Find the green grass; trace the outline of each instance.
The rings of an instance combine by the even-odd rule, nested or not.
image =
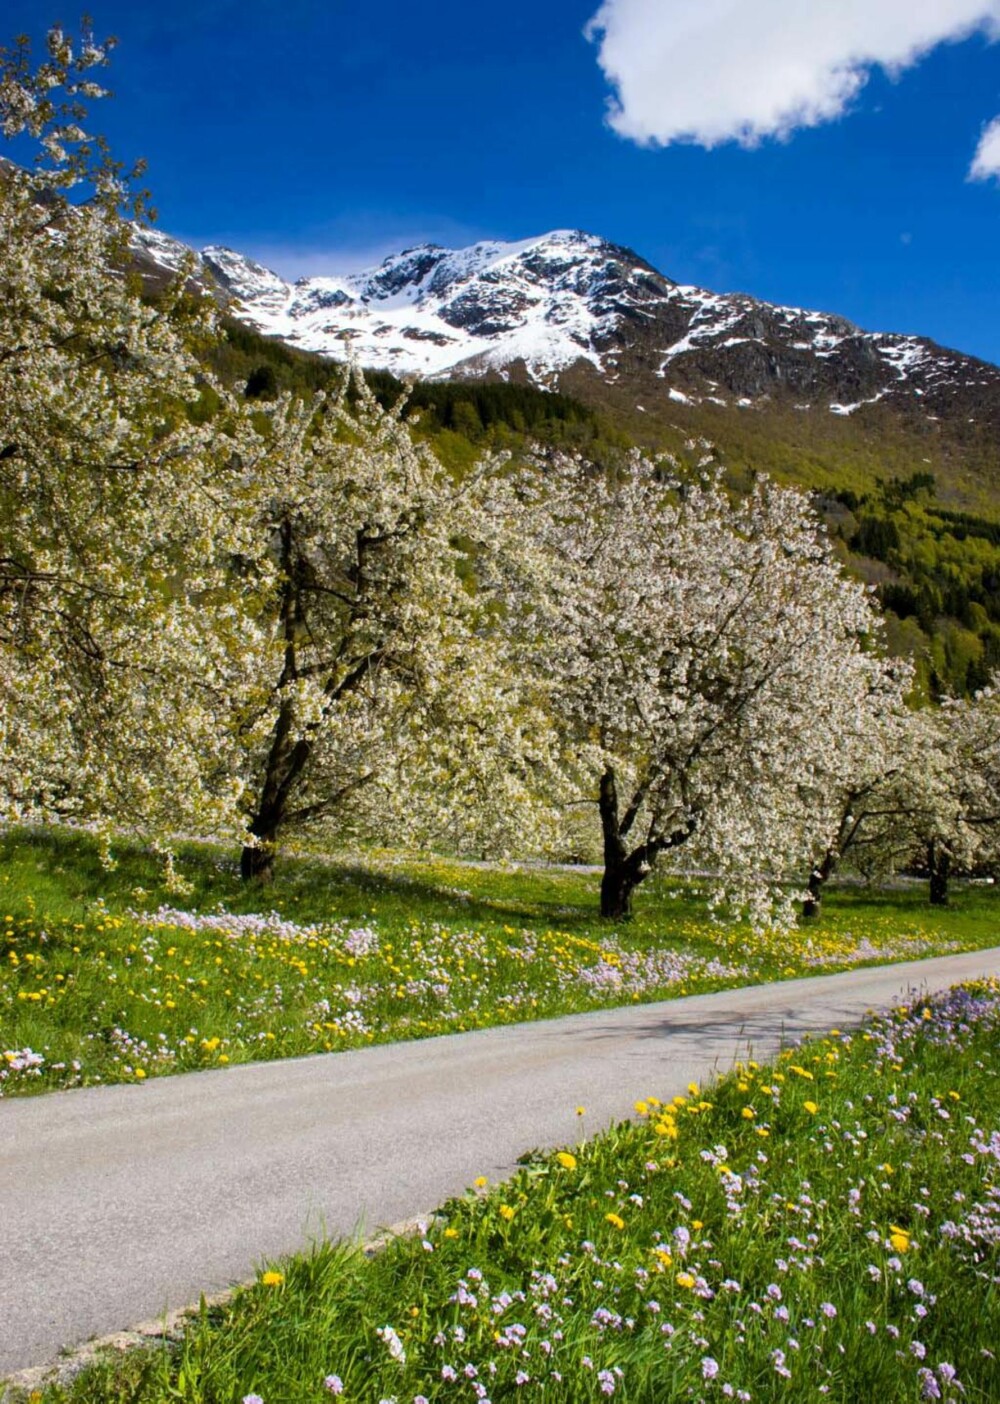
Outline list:
[[[1000,1397],[1000,1080],[1000,983],[993,981],[940,995],[873,1021],[865,1030],[808,1042],[765,1068],[741,1066],[718,1084],[665,1104],[650,1096],[636,1107],[638,1118],[563,1152],[529,1154],[513,1180],[491,1188],[480,1181],[413,1237],[397,1239],[371,1258],[347,1245],[320,1245],[310,1254],[268,1266],[224,1305],[200,1310],[179,1341],[102,1359],[72,1384],[44,1391],[45,1404],[308,1404],[336,1397],[359,1403],[529,1399],[664,1404],[682,1400],[991,1401]]]
[[[82,1085],[134,1080],[226,1063],[275,1058],[489,1026],[877,962],[996,944],[998,898],[987,889],[961,889],[952,908],[934,912],[920,889],[884,894],[853,890],[832,894],[820,924],[791,936],[714,923],[698,887],[667,880],[650,883],[638,893],[636,920],[617,928],[597,919],[597,877],[577,871],[479,868],[448,862],[369,858],[364,864],[303,857],[283,863],[273,888],[242,888],[229,858],[206,846],[185,851],[181,867],[192,888],[183,897],[167,891],[155,859],[137,849],[121,848],[114,872],[102,866],[97,845],[85,835],[48,830],[5,834],[0,847],[0,1096]]]

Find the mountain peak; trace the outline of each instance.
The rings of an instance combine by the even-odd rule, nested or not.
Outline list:
[[[502,373],[516,361],[532,379],[543,383],[581,359],[601,371],[603,351],[616,340],[618,322],[634,317],[642,305],[664,297],[675,285],[634,253],[581,230],[559,229],[521,241],[482,240],[458,250],[427,242],[404,249],[369,269],[287,282],[258,263],[225,247],[213,246],[202,251],[201,267],[232,301],[232,310],[261,330],[304,349],[341,356],[348,348],[362,364],[385,367],[402,376]]]
[[[915,337],[863,332],[842,316],[765,303],[746,294],[721,294],[671,281],[635,252],[580,229],[558,229],[520,241],[484,240],[453,250],[431,242],[411,246],[367,269],[288,282],[251,258],[223,246],[208,246],[197,259],[199,279],[219,290],[234,315],[298,348],[336,357],[350,354],[363,366],[387,369],[403,378],[523,377],[553,389],[566,374],[595,376],[607,386],[636,386],[637,398],[746,408],[773,398],[798,411],[817,409],[844,417],[886,399],[933,422],[939,408],[1000,394],[1000,370]],[[137,230],[134,243],[142,270],[174,275],[192,254],[182,243],[154,230]]]

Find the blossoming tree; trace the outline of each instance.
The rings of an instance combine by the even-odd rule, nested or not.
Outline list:
[[[550,732],[539,689],[517,667],[514,593],[507,589],[525,530],[520,505],[506,482],[502,460],[486,460],[456,481],[395,409],[384,410],[359,376],[350,398],[348,377],[339,395],[307,405],[287,397],[272,407],[266,427],[252,426],[244,449],[257,501],[256,558],[241,568],[275,576],[265,605],[263,653],[250,674],[257,680],[239,709],[252,723],[243,749],[250,837],[242,855],[244,876],[266,876],[280,832],[335,820],[342,835],[365,828],[397,842],[416,835],[503,849],[515,834],[525,847],[546,813],[532,775],[549,765]]]
[[[719,481],[679,482],[671,471],[636,458],[622,478],[585,472],[572,464],[550,465],[546,479],[547,511],[541,518],[559,587],[550,590],[556,713],[572,738],[580,789],[598,807],[604,858],[600,908],[607,918],[628,916],[633,892],[662,856],[681,850],[720,876],[720,888],[764,917],[780,882],[801,871],[822,820],[811,798],[828,791],[837,748],[858,717],[881,669],[869,645],[877,639],[878,621],[865,589],[842,575],[803,496],[761,480],[745,500],[730,500]]]
[[[996,868],[1000,856],[1000,690],[996,676],[987,687],[968,699],[946,699],[939,708],[923,710],[913,718],[914,733],[905,795],[909,805],[910,863],[927,874],[931,904],[946,905],[952,875]]]
[[[458,484],[416,439],[398,411],[384,411],[361,383],[327,400],[252,403],[212,383],[192,349],[213,331],[210,306],[188,307],[180,285],[152,306],[128,273],[127,181],[102,146],[81,128],[84,102],[103,93],[88,77],[108,56],[87,34],[78,46],[54,29],[47,59],[34,71],[22,45],[0,63],[0,119],[8,136],[34,138],[41,155],[37,171],[6,167],[0,179],[0,387],[4,430],[0,453],[0,670],[5,704],[0,722],[0,793],[8,816],[56,815],[128,823],[164,839],[183,831],[243,836],[244,875],[266,875],[280,833],[335,818],[349,832],[365,828],[396,840],[417,833],[494,847],[531,839],[532,771],[545,762],[546,727],[528,680],[511,663],[511,601],[503,602],[503,543],[517,544],[517,498],[505,489],[500,462],[482,464]],[[207,383],[213,412],[192,412]]]
[[[813,814],[814,849],[802,914],[809,919],[819,915],[824,889],[848,856],[870,873],[889,872],[908,850],[913,801],[908,779],[914,751],[916,719],[907,706],[907,695],[912,682],[912,666],[898,659],[874,658],[868,662],[867,678],[861,678],[854,708],[846,711],[837,744],[828,757],[820,789],[802,796]]]
[[[219,512],[220,499],[239,502],[240,482],[228,473],[226,444],[188,413],[205,378],[190,344],[210,326],[204,311],[185,314],[178,295],[152,307],[126,273],[130,181],[82,125],[86,102],[104,93],[92,74],[106,62],[107,50],[86,34],[75,44],[58,28],[49,34],[47,58],[34,70],[24,45],[4,53],[0,65],[0,125],[7,137],[35,142],[39,160],[31,171],[5,163],[0,173],[0,678],[4,695],[0,739],[0,795],[7,816],[47,815],[139,822],[149,829],[204,830],[234,821],[238,788],[225,734],[215,726],[219,684],[237,659],[232,626],[218,627],[234,597],[231,556],[242,547],[240,511]]]

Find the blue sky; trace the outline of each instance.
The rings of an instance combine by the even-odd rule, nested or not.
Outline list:
[[[91,0],[96,32],[119,36],[108,81],[116,94],[95,120],[121,157],[144,156],[161,228],[197,244],[225,242],[292,276],[362,266],[401,246],[427,240],[453,245],[488,237],[518,239],[557,227],[580,227],[631,247],[677,280],[842,313],[868,328],[926,333],[947,344],[1000,362],[1000,179],[967,179],[984,127],[1000,114],[1000,0],[906,0],[836,0],[830,31],[798,30],[788,17],[807,12],[801,0],[605,0],[600,33],[584,37],[599,0],[510,1],[505,7],[430,0],[421,5],[390,0],[365,9],[336,0]],[[59,10],[39,14],[44,0],[5,0],[5,40],[21,29],[38,36]],[[923,5],[924,29],[898,20]]]

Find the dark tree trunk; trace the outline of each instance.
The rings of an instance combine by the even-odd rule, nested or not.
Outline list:
[[[273,879],[277,838],[290,810],[293,792],[311,757],[312,745],[310,740],[295,736],[295,713],[293,700],[286,698],[279,707],[264,773],[257,812],[250,824],[250,833],[258,842],[254,845],[245,845],[241,855],[241,875],[244,880],[267,882]],[[286,677],[295,677],[292,668],[286,662]]]
[[[250,834],[256,842],[244,844],[241,854],[240,866],[241,878],[246,882],[269,883],[273,880],[277,841],[282,815],[279,809],[272,805],[265,810],[263,806],[250,824]]]
[[[821,862],[811,871],[808,883],[808,895],[802,904],[802,918],[809,920],[818,918],[821,910],[823,891],[826,883],[836,870],[838,860],[832,851],[828,851]]]
[[[287,766],[287,753],[283,754],[276,743],[272,748],[259,808],[250,825],[250,834],[256,842],[243,845],[240,867],[242,880],[268,883],[273,880],[277,840],[288,810],[288,792],[291,784]]]
[[[660,853],[677,847],[687,841],[696,830],[699,816],[693,811],[683,826],[668,835],[650,832],[645,840],[629,851],[627,840],[648,793],[648,786],[642,783],[634,793],[624,815],[620,816],[615,774],[609,767],[600,778],[599,808],[603,838],[604,871],[601,886],[601,917],[613,920],[628,920],[631,915],[631,901],[634,890],[651,872]]]
[[[948,888],[951,864],[951,855],[932,840],[928,843],[927,861],[929,880],[929,896],[930,904],[936,906],[948,906]]]
[[[272,882],[274,875],[274,843],[263,843],[256,846],[247,844],[241,849],[240,870],[242,880],[246,882],[252,881],[262,885]]]
[[[604,868],[601,885],[601,918],[613,919],[630,914],[630,893],[623,893],[621,879],[626,856],[626,849],[619,830],[618,801],[614,772],[608,768],[602,775],[600,784],[599,807],[602,828]]]
[[[815,881],[815,874],[811,874],[808,886],[808,895],[803,902],[801,915],[804,920],[813,920],[818,919],[821,910],[822,890],[822,883]]]
[[[601,918],[613,920],[630,920],[632,913],[632,894],[642,877],[633,877],[629,871],[629,865],[615,863],[611,865],[606,864],[601,884]]]
[[[930,875],[929,892],[930,905],[941,906],[948,906],[948,876],[946,872],[936,871]]]
[[[619,819],[618,797],[614,772],[609,768],[601,777],[599,804],[603,837],[604,871],[601,886],[601,918],[616,920],[630,919],[632,892],[649,870],[636,861],[636,854],[629,854]]]

